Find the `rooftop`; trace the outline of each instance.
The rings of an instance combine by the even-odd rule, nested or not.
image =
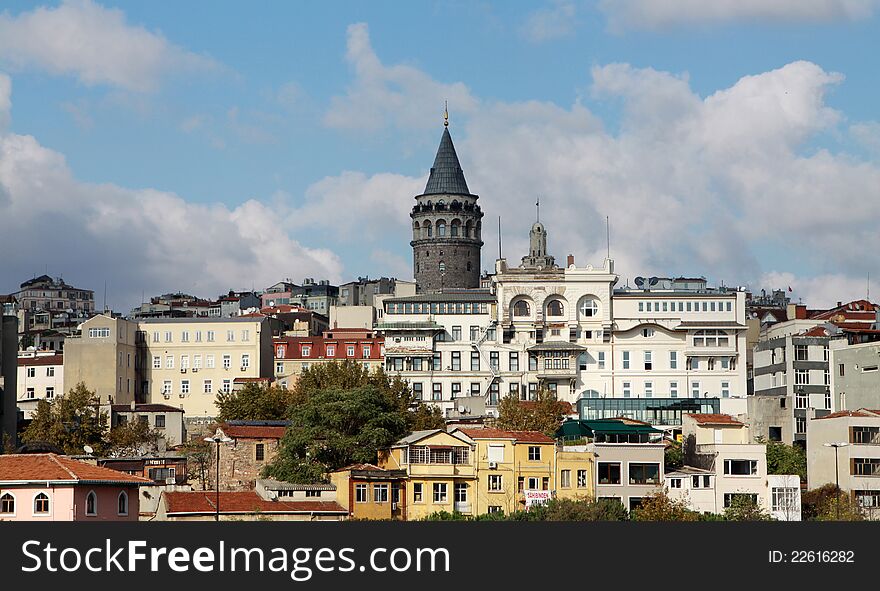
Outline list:
[[[445,127],[425,189],[424,194],[429,195],[436,194],[471,195],[469,190],[457,154],[447,127]]]
[[[554,443],[555,440],[538,431],[521,431],[505,430],[493,428],[460,428],[456,430],[472,439],[511,439],[517,442],[532,443]]]
[[[45,454],[14,454],[0,455],[0,483],[25,483],[40,482],[44,483],[97,484],[129,484],[133,485],[152,484],[151,480],[95,465],[52,453]]]
[[[348,514],[347,510],[334,501],[270,501],[262,498],[255,491],[244,492],[220,492],[219,512],[226,514],[239,514],[260,513],[264,514],[315,513],[329,513]],[[167,515],[184,515],[213,514],[217,512],[216,493],[212,491],[193,491],[189,492],[164,492]]]
[[[697,423],[705,425],[721,425],[744,426],[744,424],[731,416],[726,414],[700,413],[692,413],[683,415],[694,419]]]

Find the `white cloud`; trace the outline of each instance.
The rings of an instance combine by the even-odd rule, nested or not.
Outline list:
[[[7,278],[28,276],[48,264],[51,269],[67,270],[66,278],[78,286],[95,289],[106,280],[110,286],[111,304],[124,312],[141,297],[141,289],[150,294],[178,289],[210,298],[229,289],[267,286],[283,276],[313,276],[338,281],[342,278],[342,265],[337,255],[327,249],[306,247],[294,238],[275,209],[253,199],[233,208],[217,203],[192,203],[172,193],[150,189],[130,189],[110,184],[92,184],[76,180],[62,154],[42,146],[34,137],[0,132],[0,199],[3,203],[3,214],[0,218],[0,251],[16,255],[7,259],[4,270]]]
[[[795,301],[801,301],[811,308],[830,308],[836,306],[838,302],[847,302],[866,298],[868,286],[867,277],[858,278],[841,274],[826,274],[810,277],[799,277],[789,272],[781,272],[771,271],[761,276],[759,285],[765,285],[786,290],[790,287],[793,291],[788,294]],[[876,294],[872,298],[873,302],[877,300]],[[872,287],[878,289],[875,283]]]
[[[88,85],[105,84],[139,92],[154,90],[165,75],[171,72],[187,72],[216,69],[219,65],[210,58],[195,54],[171,43],[160,33],[127,23],[124,13],[120,9],[105,8],[89,0],[66,0],[56,8],[39,7],[15,16],[6,13],[0,14],[0,63],[12,68],[36,67],[53,74],[74,75],[82,83]]]
[[[680,25],[699,24],[721,24],[745,21],[802,22],[855,21],[872,16],[880,1],[876,0],[600,0],[599,8],[607,17],[612,30],[633,29],[657,29]]]
[[[520,31],[523,36],[531,42],[538,43],[570,36],[575,31],[575,22],[576,8],[574,3],[569,0],[553,0],[548,7],[534,11],[527,18]]]
[[[401,64],[389,66],[383,65],[370,44],[368,27],[364,22],[348,26],[346,59],[354,71],[354,78],[345,95],[333,97],[329,108],[324,117],[324,124],[333,128],[368,131],[391,127],[425,129],[437,126],[445,100],[449,101],[450,109],[455,115],[472,113],[478,103],[463,83],[444,84],[436,81],[417,68]]]
[[[880,121],[867,121],[854,124],[850,126],[849,131],[850,135],[861,145],[865,147],[868,151],[880,156]]]

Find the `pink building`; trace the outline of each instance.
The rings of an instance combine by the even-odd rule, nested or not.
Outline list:
[[[138,486],[154,484],[149,479],[124,473],[55,454],[20,454],[0,455],[0,521],[137,521],[139,513]]]

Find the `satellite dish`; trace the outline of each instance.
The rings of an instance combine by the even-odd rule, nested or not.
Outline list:
[[[659,278],[655,276],[649,279],[649,284],[652,286],[657,285],[658,281],[659,283]]]
[[[94,453],[94,449],[89,445],[84,445],[83,447],[84,451],[88,454],[92,454]]]
[[[645,279],[644,277],[636,277],[634,281],[636,285],[637,286],[641,288],[644,285]]]

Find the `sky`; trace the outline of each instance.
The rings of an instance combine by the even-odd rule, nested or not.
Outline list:
[[[553,256],[599,266],[606,255],[606,217],[610,220],[611,252],[622,285],[650,275],[706,276],[713,284],[789,290],[794,299],[818,308],[880,292],[880,114],[876,56],[880,54],[880,0],[615,0],[359,2],[99,2],[92,0],[33,3],[6,0],[0,13],[0,293],[16,292],[20,283],[44,272],[96,292],[96,300],[124,313],[148,296],[177,290],[204,297],[309,277],[343,283],[361,276],[412,278],[409,211],[424,186],[442,132],[444,101],[449,104],[449,127],[471,191],[479,195],[484,217],[483,269],[494,269],[500,215],[505,258],[516,262],[525,252],[538,196]]]

